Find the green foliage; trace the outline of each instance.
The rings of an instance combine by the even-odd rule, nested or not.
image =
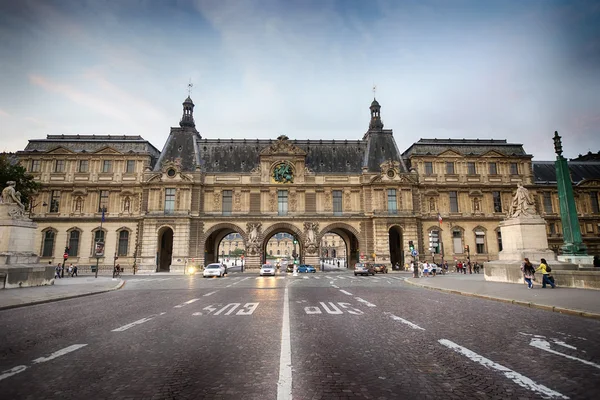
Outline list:
[[[232,257],[238,257],[244,254],[244,250],[239,248],[237,248],[230,253]]]
[[[32,175],[27,174],[26,169],[18,163],[14,155],[7,153],[0,153],[0,190],[6,187],[8,181],[16,181],[16,190],[21,193],[21,201],[27,206],[31,198],[39,189],[41,185],[35,181]]]

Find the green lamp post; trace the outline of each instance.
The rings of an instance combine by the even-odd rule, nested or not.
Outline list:
[[[573,193],[572,183],[567,161],[562,155],[562,149],[561,138],[556,130],[553,138],[555,150],[557,157],[555,163],[556,175],[563,235],[563,244],[561,248],[563,255],[587,255],[587,249],[583,242]]]

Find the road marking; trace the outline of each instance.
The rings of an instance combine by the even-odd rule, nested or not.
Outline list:
[[[522,387],[538,393],[547,398],[555,398],[568,399],[570,398],[545,386],[540,384],[538,384],[529,378],[514,371],[506,367],[496,363],[482,356],[477,354],[470,350],[446,339],[441,339],[437,342],[453,350],[458,353],[463,355],[475,362],[480,364],[487,368],[491,368],[501,372],[506,377]]]
[[[47,357],[41,357],[34,360],[33,359],[33,364],[36,364],[46,362],[79,349],[83,347],[87,346],[87,344],[75,344],[62,349],[57,351],[53,353]]]
[[[369,307],[376,307],[376,305],[369,302],[359,297],[355,297],[356,300],[368,306]]]
[[[23,365],[19,365],[9,370],[5,370],[0,376],[0,381],[7,378],[22,372],[26,370],[28,366]]]
[[[355,276],[349,276],[348,278],[352,280],[359,279]]]
[[[397,316],[392,314],[388,312],[384,312],[384,314],[391,316],[389,317],[396,321],[399,321],[409,326],[414,329],[422,330],[426,330],[425,329],[409,321]]]
[[[174,308],[180,308],[184,307],[184,306],[195,302],[201,299],[197,298],[195,298],[181,304],[174,306]]]
[[[308,276],[304,276],[303,279],[309,279],[309,277]]]
[[[284,293],[283,320],[281,334],[281,343],[279,377],[277,385],[277,400],[292,400],[292,371],[291,348],[290,318],[289,315],[289,299],[288,288],[286,285]]]
[[[304,310],[306,314],[322,314],[321,310],[316,306],[308,306],[310,307],[305,307]]]
[[[232,283],[224,287],[226,287],[227,288],[237,284],[245,280],[250,279],[251,279],[251,277],[248,277],[241,279],[238,281]]]
[[[245,308],[240,310],[235,314],[238,315],[252,315],[254,311],[255,311],[259,304],[258,302],[254,303],[248,303],[244,304],[242,308]]]
[[[314,276],[314,279],[320,279],[320,277],[316,276]]]
[[[332,283],[332,287],[338,289],[340,288],[336,285],[333,285]]]
[[[344,290],[341,290],[339,291],[347,295],[353,295],[351,293]]]
[[[350,306],[352,305],[350,303],[338,302],[339,305],[346,310],[349,314],[356,315],[361,315],[365,313],[361,310],[360,310]]]
[[[157,316],[157,315],[154,315],[149,317],[138,320],[131,323],[118,328],[112,330],[112,332],[121,332],[126,330],[137,325],[144,323],[151,320]],[[160,314],[159,315],[161,315],[165,314],[164,312]]]
[[[550,349],[550,343],[544,339],[536,338],[532,338],[530,342],[530,346],[535,347],[553,354],[559,355],[569,359],[578,361],[587,365],[589,365],[600,369],[600,365],[594,363],[589,361],[585,360],[572,356]],[[561,344],[558,341],[557,344]]]
[[[218,291],[212,291],[214,292],[210,292],[202,296],[205,297],[209,296],[211,295],[217,292]]]
[[[329,302],[329,304],[331,307],[331,309],[329,309],[325,302],[320,302],[321,305],[325,311],[329,314],[336,315],[343,314],[343,311],[338,308],[333,302]]]

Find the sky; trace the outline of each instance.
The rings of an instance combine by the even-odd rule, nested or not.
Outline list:
[[[599,1],[517,0],[410,0],[167,0],[0,0],[0,152],[24,150],[29,139],[44,138],[49,134],[91,134],[140,135],[161,150],[172,126],[178,126],[191,80],[196,127],[203,138],[274,139],[283,133],[291,139],[361,139],[369,125],[369,106],[375,93],[386,129],[391,129],[401,152],[421,138],[493,138],[521,144],[537,161],[555,159],[552,136],[557,129],[563,140],[564,157],[600,151],[600,5]]]

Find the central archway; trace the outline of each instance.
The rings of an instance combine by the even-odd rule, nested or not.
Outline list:
[[[303,237],[301,231],[293,225],[288,223],[278,223],[266,228],[263,234],[263,239],[261,247],[261,263],[266,263],[269,255],[271,255],[269,245],[270,239],[279,234],[288,234],[281,237],[282,242],[286,243],[286,248],[289,247],[288,254],[291,259],[293,259],[292,254],[295,250],[297,257],[298,263],[301,264],[304,262],[303,255],[304,257],[302,238]],[[295,237],[297,239],[297,243],[293,243]],[[286,254],[279,254],[283,257],[278,257],[283,258]],[[292,243],[287,243],[288,238]],[[275,256],[278,254],[272,254]]]
[[[393,269],[397,263],[401,270],[404,268],[405,261],[404,258],[404,252],[402,244],[403,242],[402,227],[395,225],[389,228],[389,240],[390,262]]]

